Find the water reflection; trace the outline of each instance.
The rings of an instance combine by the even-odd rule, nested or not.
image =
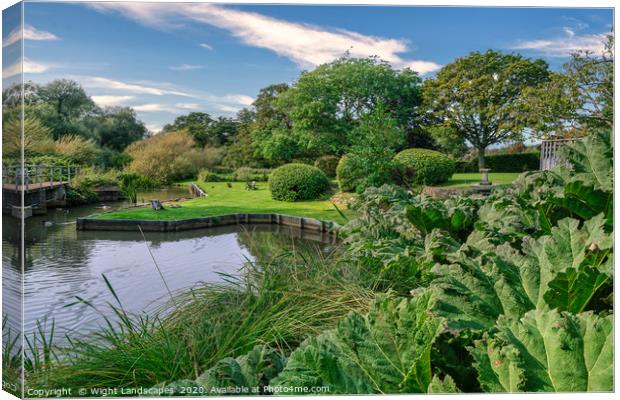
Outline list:
[[[108,302],[114,303],[114,298],[103,281],[102,273],[108,278],[123,303],[123,307],[131,314],[151,310],[167,299],[168,293],[149,253],[149,248],[158,264],[168,287],[173,291],[186,289],[200,282],[220,282],[224,280],[220,273],[237,274],[245,261],[273,257],[286,250],[330,252],[332,238],[328,235],[272,225],[228,226],[209,229],[180,232],[145,232],[146,243],[138,232],[126,232],[76,231],[75,221],[77,217],[89,215],[102,209],[98,206],[50,210],[46,216],[33,217],[26,220],[25,270],[24,279],[24,330],[29,333],[35,329],[37,320],[54,319],[59,332],[76,331],[83,334],[97,328],[103,321],[102,315],[83,303],[68,306],[78,296],[89,301],[96,308],[106,312]],[[19,227],[18,220],[3,217],[3,270],[5,277],[15,275],[19,268],[18,236]],[[119,207],[113,204],[105,207]]]

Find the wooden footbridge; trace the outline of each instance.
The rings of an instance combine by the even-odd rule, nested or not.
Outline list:
[[[66,203],[66,188],[78,171],[78,167],[72,166],[62,166],[51,164],[47,165],[41,164],[25,164],[23,165],[3,165],[2,174],[3,206],[3,213],[9,213],[14,216],[26,218],[33,215],[45,214],[48,207],[63,207]]]

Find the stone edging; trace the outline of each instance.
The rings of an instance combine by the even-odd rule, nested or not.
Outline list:
[[[171,220],[167,221],[153,220],[104,219],[92,218],[78,218],[76,225],[78,230],[132,231],[137,230],[139,225],[144,231],[159,232],[176,232],[180,231],[238,224],[275,224],[337,235],[339,228],[338,223],[322,221],[312,218],[301,217],[277,214],[231,214],[227,215],[179,220]]]

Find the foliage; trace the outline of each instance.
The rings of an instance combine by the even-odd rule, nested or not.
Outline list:
[[[3,158],[21,158],[22,147],[26,157],[45,153],[49,153],[54,151],[54,143],[50,135],[50,131],[35,117],[26,117],[23,122],[23,128],[24,134],[22,146],[22,123],[21,118],[8,118],[4,119],[2,129],[2,140]]]
[[[520,152],[522,153],[485,155],[485,166],[494,172],[514,172],[535,171],[540,168],[540,152]],[[478,159],[469,159],[471,160],[457,161],[455,165],[456,172],[479,172]]]
[[[451,177],[454,172],[454,161],[444,154],[432,150],[424,149],[407,149],[400,152],[394,157],[394,161],[401,165],[411,172],[407,175],[413,176],[412,183],[430,185],[446,182]]]
[[[195,147],[193,138],[185,131],[159,134],[133,144],[128,147],[127,152],[133,158],[127,169],[131,171],[147,177],[162,184],[196,176],[201,168],[215,165],[220,159],[220,151],[214,151],[210,148],[200,149]]]
[[[415,72],[408,69],[396,70],[388,63],[374,57],[366,58],[351,58],[346,56],[329,63],[321,65],[309,72],[303,72],[293,86],[269,90],[270,117],[268,126],[257,131],[256,138],[263,155],[268,159],[286,161],[301,157],[315,157],[328,154],[340,155],[347,152],[350,145],[351,133],[359,124],[362,115],[373,112],[379,103],[384,105],[387,113],[396,121],[396,126],[408,136],[415,135],[419,119],[416,110],[420,102],[420,88],[421,80]]]
[[[437,150],[456,159],[462,158],[468,151],[466,140],[463,136],[458,134],[458,131],[453,128],[442,125],[435,126],[426,127],[425,129],[433,139],[438,148]],[[465,173],[469,171],[461,171]]]
[[[240,167],[234,171],[232,177],[234,181],[267,181],[272,170],[266,169],[254,168],[244,167]]]
[[[197,180],[203,182],[231,182],[235,180],[232,173],[221,173],[215,172],[211,169],[201,169],[197,176]]]
[[[336,175],[339,186],[340,191],[345,192],[354,192],[357,186],[357,182],[361,179],[362,175],[362,171],[356,170],[354,169],[354,165],[350,161],[349,157],[347,155],[343,155],[340,159],[337,166],[336,171]]]
[[[336,169],[340,160],[340,158],[336,156],[332,155],[326,155],[318,158],[314,161],[314,166],[320,169],[324,172],[326,176],[332,178],[336,176]]]
[[[350,139],[351,145],[347,154],[347,162],[353,171],[360,171],[355,173],[358,177],[355,182],[355,191],[360,193],[369,187],[377,187],[393,181],[398,165],[393,159],[396,148],[400,147],[404,142],[404,132],[396,126],[396,120],[390,116],[382,103],[378,103],[373,111],[362,115],[358,126],[352,130]]]
[[[274,170],[269,177],[269,189],[274,200],[289,201],[308,200],[317,199],[327,192],[330,187],[329,180],[321,170],[315,167],[304,164],[292,163],[280,167]]]
[[[276,387],[327,387],[330,394],[414,393],[426,393],[433,378],[431,367],[430,353],[433,342],[443,329],[443,321],[426,312],[430,296],[425,292],[411,299],[396,298],[389,296],[379,296],[373,303],[367,316],[353,313],[344,318],[335,330],[325,332],[315,338],[308,339],[296,350],[292,353],[284,370],[271,384]]]
[[[275,378],[282,370],[286,363],[286,358],[276,350],[263,346],[257,345],[247,354],[234,358],[230,357],[220,360],[211,368],[196,379],[197,383],[206,389],[206,393],[215,393],[219,390],[230,387],[245,388],[251,390],[258,388],[259,392],[253,394],[268,394],[261,391],[269,384],[271,379]]]
[[[67,135],[59,138],[55,143],[55,152],[61,156],[66,158],[77,164],[88,164],[93,162],[99,155],[99,150],[95,142],[91,139],[85,139],[79,136],[73,135]]]
[[[478,151],[480,169],[485,166],[484,154],[488,146],[508,140],[520,139],[523,129],[527,124],[517,117],[517,110],[522,100],[522,93],[527,88],[536,86],[549,80],[548,65],[542,60],[530,60],[515,54],[505,54],[489,50],[483,53],[473,52],[443,67],[434,78],[425,81],[423,91],[425,102],[438,123],[451,129],[466,140]]]
[[[601,317],[590,312],[576,315],[555,310],[537,309],[529,312],[520,319],[500,318],[497,325],[499,331],[477,342],[472,350],[482,387],[486,392],[560,392],[611,391],[613,387],[613,324],[611,316]]]
[[[143,123],[137,119],[135,111],[129,107],[113,107],[99,108],[97,107],[82,119],[81,123],[88,132],[90,137],[98,143],[102,148],[109,149],[116,152],[121,152],[129,145],[134,142],[142,139],[146,136],[147,130]]]
[[[233,141],[238,129],[238,122],[231,118],[218,117],[217,119],[213,119],[209,114],[202,112],[191,112],[188,114],[177,117],[172,124],[164,125],[163,132],[173,132],[183,130],[187,131],[193,138],[196,144],[200,147],[208,146],[219,147],[224,145]]]
[[[550,80],[535,87],[529,88],[524,92],[524,99],[520,115],[528,121],[540,136],[552,135],[562,136],[569,135],[572,130],[579,130],[583,128],[600,128],[609,129],[613,128],[614,65],[614,35],[610,33],[605,36],[603,52],[596,54],[589,50],[581,50],[572,54],[570,61],[565,64],[561,72],[552,74]]]

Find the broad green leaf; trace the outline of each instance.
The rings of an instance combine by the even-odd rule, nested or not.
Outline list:
[[[611,143],[611,138],[609,132],[597,132],[573,143],[564,150],[564,157],[569,160],[574,173],[571,177],[571,181],[583,181],[585,184],[594,186],[594,188],[607,192],[613,192],[613,149]]]
[[[590,312],[574,315],[569,313],[545,309],[547,310],[532,310],[519,320],[502,317],[498,320],[498,332],[492,336],[488,335],[477,343],[470,351],[475,360],[475,364],[483,390],[494,392],[511,392],[518,391],[541,392],[604,391],[613,391],[613,324],[612,317],[599,317]]]
[[[442,379],[435,375],[432,380],[428,388],[428,393],[436,394],[449,393],[458,393],[461,391],[457,387],[453,379],[448,375],[447,375]]]
[[[472,257],[463,251],[459,251],[451,260],[453,264],[437,264],[432,271],[437,277],[429,284],[434,291],[432,309],[448,320],[448,325],[454,329],[465,329],[484,330],[494,325],[497,318],[503,314],[519,316],[535,307],[525,290],[518,267],[502,258],[492,254],[485,256]]]
[[[444,328],[443,321],[430,315],[427,309],[430,296],[430,292],[424,292],[411,299],[395,298],[391,296],[380,296],[374,301],[368,316],[363,316],[354,312],[342,320],[337,329],[329,331],[306,341],[292,353],[284,370],[271,384],[275,386],[289,386],[307,387],[326,386],[329,393],[351,394],[378,393],[426,393],[431,382],[430,350],[435,339]]]
[[[613,224],[613,193],[595,189],[593,186],[589,186],[581,181],[573,181],[566,184],[563,192],[561,196],[551,197],[550,202],[568,212],[572,215],[580,218],[584,220],[588,220],[603,212],[607,217],[606,225],[611,228]]]
[[[435,276],[430,285],[435,292],[433,308],[438,314],[446,318],[451,328],[482,330],[492,327],[500,315],[518,318],[531,309],[549,306],[574,312],[585,310],[594,295],[603,286],[611,284],[611,277],[606,260],[610,258],[611,234],[604,232],[604,218],[600,215],[585,223],[580,230],[578,220],[563,219],[551,230],[551,234],[537,239],[523,238],[521,252],[506,244],[497,247],[487,242],[482,249],[464,248],[447,257],[452,264],[437,264],[431,271]]]
[[[228,387],[247,388],[248,392],[243,394],[258,394],[251,392],[255,387],[261,389],[284,368],[286,362],[284,357],[274,350],[265,346],[255,346],[250,352],[242,356],[235,358],[228,357],[219,361],[211,368],[196,379],[197,383],[206,389],[206,393],[217,394],[219,391]]]

